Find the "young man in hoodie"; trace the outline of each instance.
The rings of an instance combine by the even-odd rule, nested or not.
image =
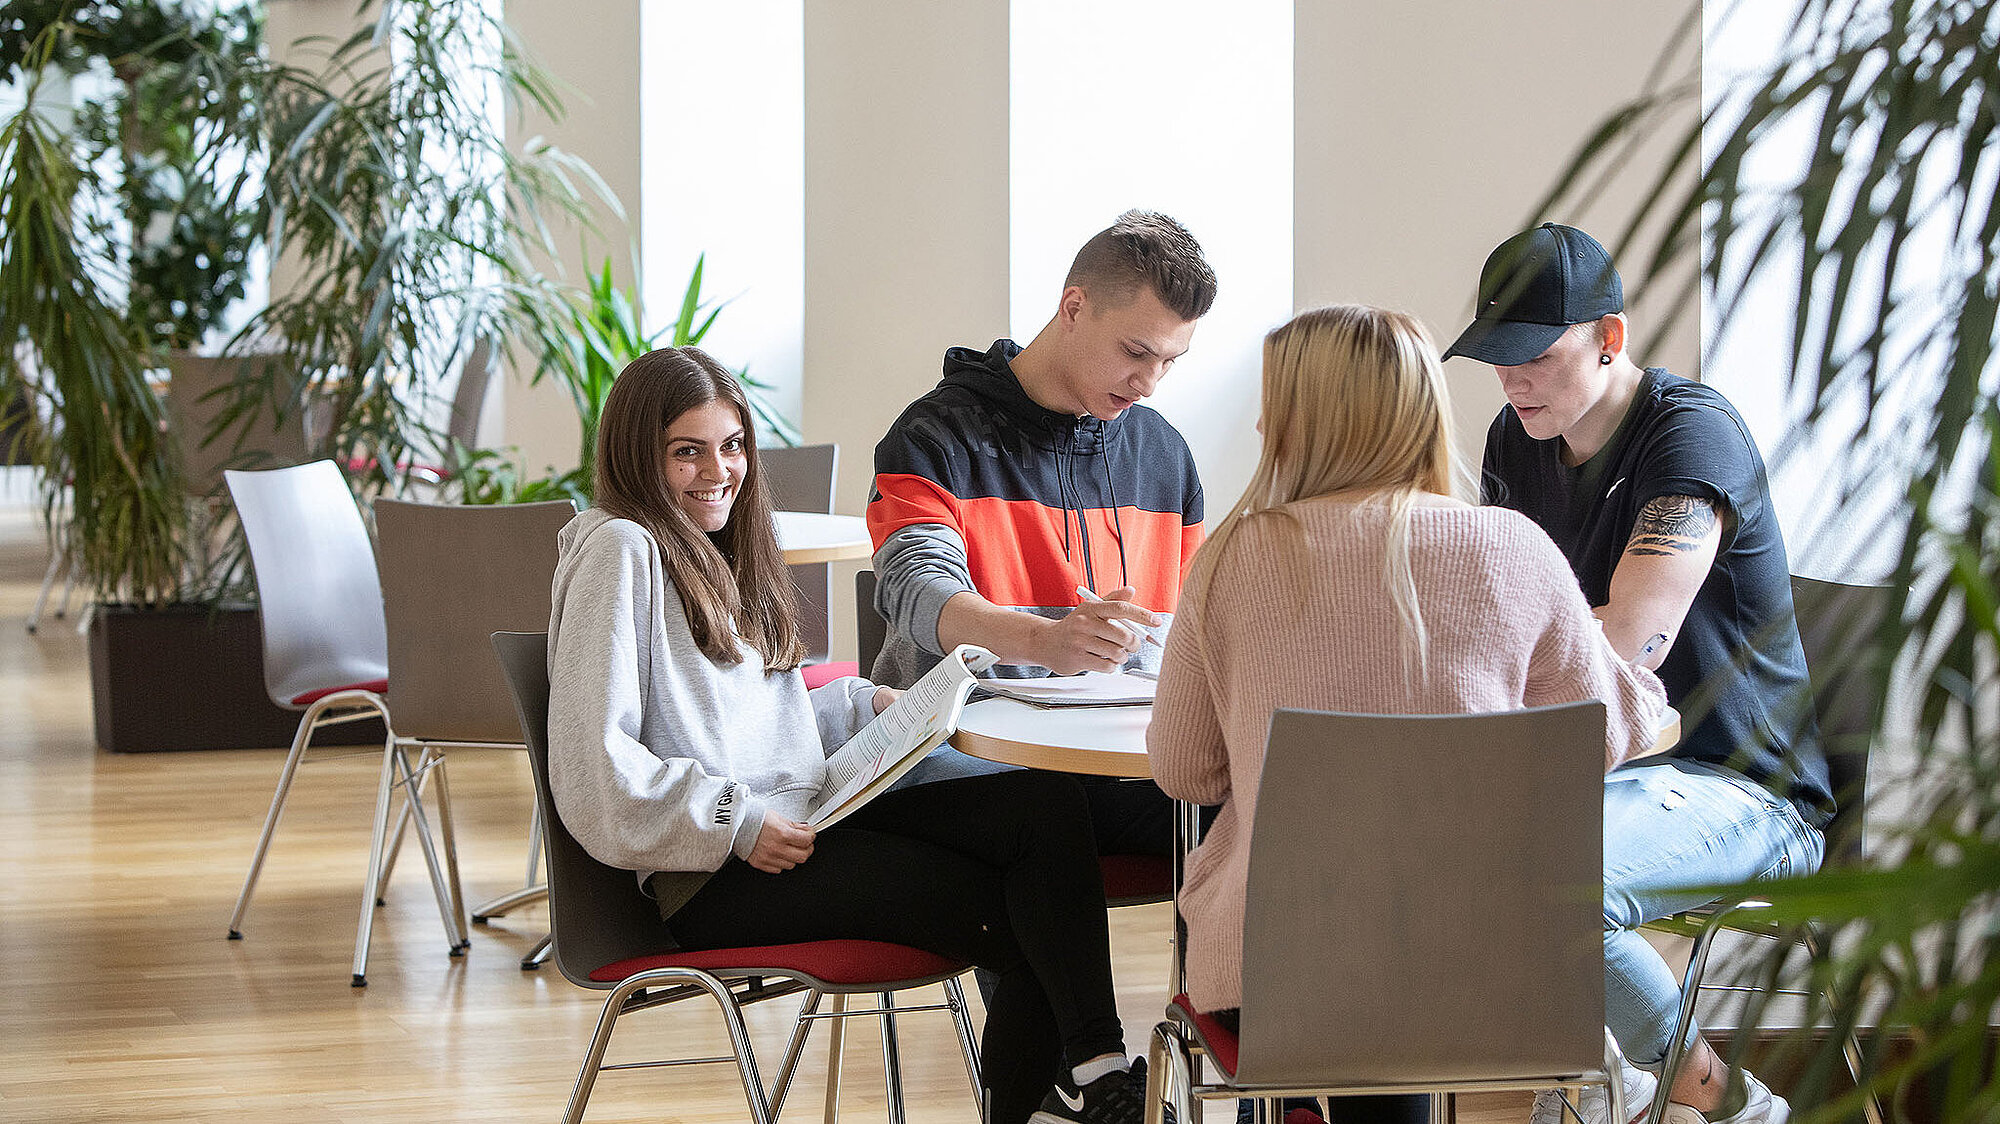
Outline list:
[[[1072,264],[1052,318],[1026,347],[1002,338],[983,351],[958,346],[945,353],[943,381],[904,411],[876,448],[874,489],[866,513],[875,549],[876,605],[889,623],[887,640],[871,671],[875,682],[906,688],[957,644],[973,643],[991,650],[1003,661],[994,673],[1015,678],[1158,665],[1157,640],[1170,621],[1188,564],[1203,536],[1203,493],[1186,440],[1160,415],[1142,404],[1189,345],[1197,321],[1214,302],[1216,276],[1184,226],[1164,214],[1130,210],[1085,243]],[[1154,809],[1141,816],[1098,808],[1101,850],[1157,851],[1165,846],[1166,802],[1152,785],[1141,785]],[[911,774],[917,783],[989,768],[943,750]],[[1145,843],[1116,838],[1135,818],[1147,821]],[[1108,790],[1092,796],[1111,802],[1140,794]]]

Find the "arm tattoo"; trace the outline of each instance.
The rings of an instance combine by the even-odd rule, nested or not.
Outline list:
[[[1687,496],[1659,496],[1649,502],[1640,510],[1625,553],[1639,555],[1669,556],[1694,550],[1715,526],[1716,516],[1713,505],[1708,500]]]

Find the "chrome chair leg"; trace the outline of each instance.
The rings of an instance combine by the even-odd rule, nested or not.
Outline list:
[[[1688,965],[1684,972],[1676,1023],[1661,1064],[1660,1077],[1652,1102],[1644,1118],[1644,1124],[1661,1124],[1669,1101],[1673,1078],[1685,1058],[1694,1030],[1694,1016],[1702,981],[1715,938],[1724,928],[1722,919],[1745,906],[1740,903],[1718,911],[1695,939]],[[1614,1075],[1613,1084],[1623,1087]]]
[[[715,998],[728,1030],[753,1124],[774,1124],[774,1117],[759,1076],[752,1045],[738,1003],[726,984],[704,972],[680,969],[661,969],[633,976],[610,990],[563,1117],[564,1124],[580,1124],[618,1017],[630,998],[650,987],[669,984],[698,986]]]
[[[1863,1061],[1857,1034],[1851,1030],[1845,1037],[1843,1055],[1851,1077],[1859,1088],[1863,1078]],[[1801,939],[1811,959],[1817,960],[1822,956],[1823,943],[1817,927],[1809,923],[1804,928]],[[1879,1098],[1871,1092],[1866,1098],[1863,1105],[1865,1124],[1885,1124]],[[1828,999],[1831,1006],[1832,997],[1829,993]]]
[[[820,991],[814,989],[809,991],[795,1020],[770,1097],[770,1110],[774,1119],[780,1117],[800,1058],[804,1050],[809,1033],[823,995]]]
[[[410,818],[409,810],[406,802],[398,814],[396,825],[386,847],[384,861],[376,882],[376,906],[386,905],[387,888],[398,859]]]
[[[397,743],[392,731],[384,749],[384,762],[378,788],[376,816],[372,833],[368,875],[364,880],[361,917],[358,926],[351,982],[356,987],[366,986],[366,967],[372,935],[375,898],[387,840],[390,797],[399,775],[405,795],[405,805],[415,824],[419,843],[448,938],[448,950],[452,956],[462,955],[469,937],[460,927],[460,919],[431,835],[429,821],[421,802],[421,771],[410,763],[407,750]]]
[[[26,631],[31,634],[36,633],[47,606],[51,591],[58,573],[62,572],[68,559],[68,553],[58,540],[51,543],[51,555],[35,602],[26,620]],[[65,589],[63,609],[59,609],[56,615],[60,619],[67,607],[69,592]]]
[[[543,835],[541,813],[537,803],[531,818],[529,848],[526,873],[520,888],[476,905],[472,909],[471,920],[476,923],[484,923],[495,917],[503,916],[519,906],[544,899],[547,895],[546,884],[538,881]]]
[[[512,891],[473,907],[471,918],[473,922],[484,923],[495,917],[503,916],[517,907],[544,899],[547,895],[546,884],[534,884]]]
[[[521,970],[526,971],[536,970],[543,965],[551,954],[552,950],[552,934],[545,934],[520,962]]]
[[[325,711],[334,704],[334,696],[314,703],[303,713],[278,781],[252,860],[229,923],[228,938],[240,941],[242,924],[299,766]],[[367,887],[372,894],[374,886]],[[345,705],[353,705],[349,699]]]
[[[906,1124],[906,1114],[902,1094],[899,1045],[897,1037],[894,995],[890,992],[880,992],[879,996],[880,1004],[880,1033],[885,1075],[885,1090],[889,1124]]]
[[[382,864],[393,782],[399,757],[392,732],[384,745],[373,826],[370,839],[370,856],[364,883],[351,982],[354,987],[366,987],[366,964],[371,934],[379,872]]]
[[[469,949],[471,941],[467,911],[457,854],[446,755],[442,752],[426,748],[425,753],[437,778],[435,787],[441,840],[443,844],[452,912],[450,926],[457,934],[459,951]]]
[[[955,976],[942,982],[947,1004],[951,1010],[975,1104],[984,1106],[984,1090],[981,1077],[978,1045],[972,1025],[960,978]]]
[[[398,767],[402,774],[406,797],[405,803],[416,826],[419,846],[424,859],[447,936],[451,956],[461,955],[469,944],[469,933],[464,923],[457,892],[440,861],[436,842],[421,798],[423,783],[431,768],[443,769],[442,757],[427,748],[420,754],[416,765],[411,765],[407,749],[399,747],[396,756]],[[440,771],[440,791],[442,791],[442,775]]]
[[[823,1124],[837,1124],[839,1095],[842,1078],[844,1054],[845,1018],[835,1017],[830,1019],[829,1036],[829,1055],[823,1112]],[[832,997],[832,1015],[839,1016],[845,1012],[847,996],[835,993]]]

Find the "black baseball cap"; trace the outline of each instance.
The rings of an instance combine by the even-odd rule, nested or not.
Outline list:
[[[1499,366],[1517,366],[1538,356],[1552,345],[1570,325],[1593,321],[1624,310],[1622,283],[1605,248],[1587,233],[1561,224],[1547,223],[1507,239],[1487,257],[1480,276],[1476,318],[1443,354],[1445,360],[1459,354]]]

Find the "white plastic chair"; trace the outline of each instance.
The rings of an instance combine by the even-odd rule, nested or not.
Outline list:
[[[315,732],[324,726],[379,716],[392,731],[383,746],[376,815],[358,925],[352,983],[364,987],[368,949],[392,791],[403,785],[453,955],[458,955],[469,941],[453,888],[448,885],[421,800],[422,778],[432,765],[427,757],[415,761],[395,742],[387,701],[387,642],[380,582],[373,550],[360,510],[335,464],[324,460],[290,468],[265,471],[226,471],[224,475],[248,541],[258,587],[267,692],[278,706],[303,711],[229,926],[229,939],[242,939],[242,924],[298,768]]]

